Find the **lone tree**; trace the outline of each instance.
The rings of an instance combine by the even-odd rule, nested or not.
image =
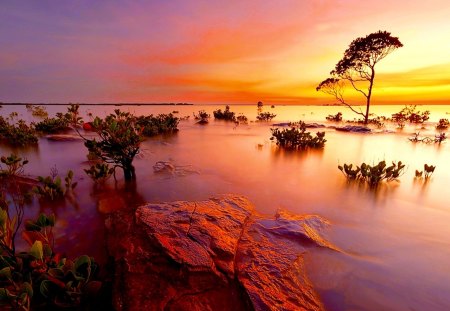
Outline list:
[[[364,118],[364,124],[368,123],[370,104],[375,77],[375,65],[396,49],[404,46],[397,37],[391,36],[391,33],[384,31],[379,31],[368,35],[355,39],[346,50],[342,59],[336,65],[334,70],[330,72],[331,77],[323,81],[317,86],[316,90],[334,96],[341,104],[346,106]],[[344,100],[343,93],[345,86],[349,84],[366,98],[366,112],[364,113],[361,109],[357,110]]]

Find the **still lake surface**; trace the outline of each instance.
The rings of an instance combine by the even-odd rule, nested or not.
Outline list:
[[[233,193],[244,195],[252,201],[259,212],[273,215],[279,207],[301,214],[318,214],[331,222],[323,234],[343,252],[341,253],[320,249],[311,251],[307,256],[307,272],[328,310],[450,310],[450,142],[435,144],[413,143],[408,140],[415,132],[432,137],[437,133],[434,126],[440,118],[449,118],[450,106],[418,106],[418,110],[431,110],[430,120],[425,124],[425,129],[408,125],[401,131],[391,125],[376,134],[341,133],[329,128],[325,129],[327,142],[324,149],[301,152],[283,152],[270,141],[270,123],[252,123],[239,125],[211,120],[208,125],[199,126],[192,119],[192,113],[203,109],[212,115],[212,111],[225,106],[195,106],[81,106],[80,110],[88,121],[87,113],[103,116],[118,108],[138,114],[155,114],[179,111],[178,116],[191,115],[191,120],[180,122],[178,134],[148,139],[142,143],[142,153],[134,160],[137,176],[136,182],[125,186],[118,170],[118,184],[109,179],[106,189],[98,190],[82,170],[88,167],[85,148],[81,142],[52,142],[42,137],[37,148],[12,148],[0,144],[0,154],[5,155],[13,151],[31,160],[24,171],[31,176],[49,175],[51,167],[56,166],[61,175],[71,168],[79,185],[75,191],[76,203],[67,202],[58,206],[40,206],[37,201],[27,211],[27,217],[33,217],[41,211],[57,214],[57,243],[61,250],[71,249],[68,255],[75,256],[88,253],[100,258],[104,255],[104,211],[109,208],[100,202],[106,198],[116,198],[117,208],[145,203],[179,200],[202,200],[218,194]],[[383,185],[376,192],[347,182],[336,165],[346,163],[377,163],[382,160],[405,162],[406,171],[399,181]],[[344,119],[353,119],[355,115],[342,107],[328,106],[264,106],[264,110],[278,114],[272,123],[302,120],[329,125],[324,116],[342,111]],[[415,169],[422,170],[425,163],[436,165],[436,171],[429,182],[414,180]],[[155,173],[152,166],[159,161],[168,161],[179,167],[173,175]],[[34,120],[24,106],[4,106],[0,111],[3,117],[16,110],[20,118]],[[372,106],[371,113],[388,116],[400,110],[403,106]],[[250,120],[255,120],[257,110],[255,106],[231,106],[232,111],[245,114]],[[67,110],[65,106],[46,106],[50,116]]]

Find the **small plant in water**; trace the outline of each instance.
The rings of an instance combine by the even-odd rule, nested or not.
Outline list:
[[[328,115],[326,118],[326,120],[334,122],[341,122],[342,120],[342,114],[343,113],[339,112],[335,115]]]
[[[220,109],[213,111],[214,118],[218,120],[222,120],[235,122],[236,120],[236,118],[235,113],[230,111],[230,107],[228,105],[224,108],[226,109],[223,111]]]
[[[381,161],[376,165],[370,165],[363,163],[359,166],[354,169],[352,164],[344,164],[343,166],[339,165],[338,168],[344,175],[347,179],[352,180],[358,180],[367,183],[369,186],[374,187],[378,186],[380,182],[385,181],[390,182],[388,181],[398,180],[398,176],[399,178],[403,172],[405,165],[400,161],[397,163],[392,161],[392,165],[388,166],[385,161]]]
[[[445,130],[449,127],[450,123],[448,119],[440,119],[437,125],[436,124],[436,129],[441,130]]]
[[[109,165],[105,163],[98,163],[94,165],[93,165],[88,169],[84,170],[89,177],[96,183],[101,184],[105,182],[111,177],[114,172],[113,168],[109,167]]]
[[[0,172],[0,176],[3,175],[10,176],[8,177],[21,175],[23,173],[24,167],[27,163],[28,165],[28,160],[24,160],[20,157],[13,153],[9,156],[1,156],[0,160],[2,164],[6,165],[6,169],[1,168]]]
[[[323,148],[326,141],[324,137],[325,137],[325,132],[317,132],[316,136],[312,136],[310,132],[306,132],[306,125],[304,122],[300,121],[297,126],[293,126],[288,129],[283,129],[281,130],[277,128],[271,129],[272,135],[271,140],[276,140],[276,144],[281,147],[288,149],[295,149],[318,148]]]
[[[207,124],[210,117],[210,115],[205,112],[207,111],[203,110],[200,110],[196,115],[194,112],[194,119],[199,121],[196,123],[201,124]]]
[[[258,122],[259,121],[265,122],[270,121],[276,117],[276,114],[275,114],[268,112],[259,112],[256,118],[257,118]]]
[[[69,170],[64,180],[66,182],[62,186],[62,180],[57,174],[56,168],[53,168],[50,176],[44,177],[39,175],[37,178],[39,185],[33,187],[33,192],[42,198],[53,200],[61,198],[67,193],[73,190],[77,186],[77,182],[73,183],[73,171]]]
[[[415,173],[415,177],[418,178],[422,178],[423,175],[426,181],[427,180],[428,180],[434,172],[436,167],[436,166],[425,164],[424,165],[424,170],[422,171],[416,170]]]

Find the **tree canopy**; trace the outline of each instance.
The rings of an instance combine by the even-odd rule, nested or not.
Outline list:
[[[316,89],[333,96],[342,104],[348,107],[354,112],[363,116],[367,125],[368,120],[370,103],[375,76],[375,65],[396,49],[404,46],[397,37],[393,37],[390,32],[384,31],[379,31],[353,40],[345,52],[343,58],[336,64],[335,69],[330,72],[331,77],[321,82]],[[356,110],[344,100],[343,91],[346,83],[349,83],[354,89],[365,97],[366,101],[366,112]]]

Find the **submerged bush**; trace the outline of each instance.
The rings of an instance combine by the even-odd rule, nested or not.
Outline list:
[[[156,116],[151,115],[149,116],[141,116],[136,118],[136,123],[141,129],[143,135],[148,136],[152,136],[160,134],[169,134],[177,132],[178,128],[179,118],[175,117],[172,113],[168,114],[160,114]]]
[[[65,130],[69,129],[69,118],[68,116],[61,113],[58,113],[56,117],[54,118],[46,118],[43,120],[35,124],[35,129],[40,132],[47,134],[57,133]]]
[[[268,112],[259,112],[256,118],[257,118],[258,121],[270,121],[277,116],[275,114]]]
[[[304,122],[300,121],[297,126],[294,126],[290,128],[281,130],[277,128],[271,129],[272,135],[271,140],[276,140],[276,144],[281,147],[288,149],[295,149],[318,148],[323,148],[326,142],[325,138],[325,132],[317,132],[316,136],[312,136],[310,132],[306,132],[306,126]]]
[[[398,126],[398,127],[403,128],[406,122],[408,121],[411,123],[419,124],[423,123],[429,119],[430,111],[426,111],[422,112],[421,111],[417,111],[417,106],[415,105],[407,105],[399,112],[392,114],[392,121],[396,122]]]
[[[122,112],[117,108],[113,114],[108,115],[105,119],[96,117],[92,123],[93,129],[98,135],[98,138],[90,139],[83,137],[85,141],[85,145],[89,152],[106,163],[114,164],[113,168],[118,167],[123,168],[125,180],[129,180],[135,177],[135,169],[132,163],[135,157],[139,152],[141,142],[143,138],[141,128],[137,123],[136,117],[127,112]]]
[[[28,160],[24,160],[20,157],[13,153],[9,156],[2,156],[0,159],[1,163],[6,164],[6,168],[2,168],[0,164],[1,171],[0,169],[0,176],[6,176],[10,177],[13,176],[17,176],[23,173],[24,167],[27,163],[28,165]]]
[[[334,122],[341,122],[342,120],[342,114],[343,113],[339,112],[335,115],[328,115],[326,118],[326,120]]]
[[[6,119],[0,116],[0,139],[12,145],[16,145],[23,146],[30,144],[36,144],[38,141],[36,130],[34,128],[33,124],[29,125],[28,126],[24,120],[19,120],[15,122],[10,123],[11,118]]]
[[[224,108],[226,109],[223,111],[220,109],[213,111],[214,118],[220,120],[231,121],[235,122],[236,120],[236,118],[235,113],[230,111],[230,107],[228,105]]]
[[[436,124],[436,129],[441,130],[445,130],[449,127],[450,123],[448,119],[440,119],[437,125]]]
[[[56,169],[52,169],[52,174],[46,177],[40,176],[37,177],[37,181],[40,183],[37,186],[33,187],[33,192],[42,198],[51,200],[55,200],[64,197],[65,194],[74,189],[78,185],[72,181],[74,176],[73,171],[69,170],[64,180],[64,186],[61,179],[57,174]]]
[[[197,124],[207,124],[209,121],[210,115],[204,110],[200,110],[197,114],[193,113],[195,121],[196,120],[198,120]]]
[[[111,168],[108,164],[104,163],[98,163],[94,165],[93,165],[88,169],[84,170],[89,177],[96,183],[101,184],[105,182],[111,177],[114,172],[114,168]]]
[[[363,163],[359,166],[356,166],[353,170],[353,164],[345,164],[342,166],[339,165],[338,168],[344,175],[347,179],[352,180],[358,180],[367,183],[369,186],[374,187],[378,186],[380,182],[384,181],[388,181],[398,180],[398,178],[403,172],[405,166],[400,160],[398,163],[392,162],[393,165],[387,166],[385,161],[380,161],[377,165],[373,165],[373,166]]]

